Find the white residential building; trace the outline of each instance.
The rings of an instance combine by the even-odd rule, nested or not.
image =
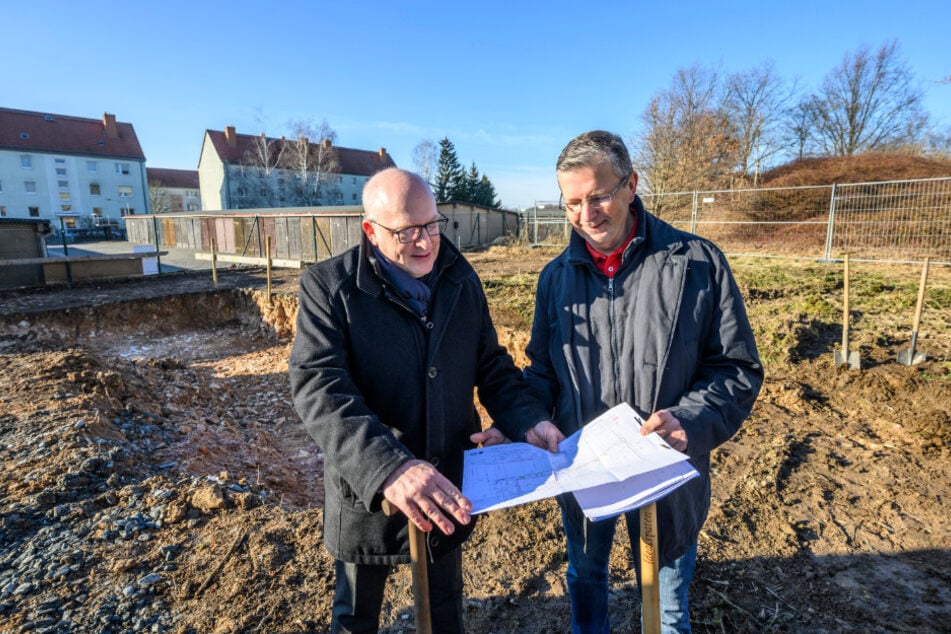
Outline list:
[[[187,170],[160,168],[147,168],[151,213],[175,213],[201,210],[200,190],[198,170]]]
[[[361,205],[363,184],[376,172],[396,165],[384,147],[375,152],[334,146],[328,141],[318,144],[303,144],[303,152],[308,158],[308,169],[294,169],[292,158],[297,141],[242,134],[238,134],[232,125],[222,131],[205,130],[198,170],[201,189],[201,206],[203,210],[218,210],[327,205]],[[322,172],[313,166],[321,165]]]
[[[86,228],[104,225],[123,226],[122,217],[136,213],[148,213],[148,191],[144,155],[132,125],[116,121],[115,115],[106,113],[101,120],[37,112],[0,108],[0,217],[49,219],[54,231],[62,228]]]

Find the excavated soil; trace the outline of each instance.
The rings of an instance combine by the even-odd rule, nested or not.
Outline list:
[[[296,308],[296,273],[282,270],[268,299],[262,270],[226,270],[216,290],[207,275],[183,274],[63,289],[5,292],[0,297],[0,632],[326,632],[332,591],[332,560],[321,545],[322,454],[305,433],[290,403],[286,370]],[[951,632],[951,477],[951,329],[948,305],[930,306],[919,344],[929,359],[910,368],[893,362],[898,351],[908,346],[907,309],[860,313],[854,339],[865,369],[851,370],[831,363],[842,329],[835,317],[791,313],[782,301],[796,289],[769,288],[753,263],[737,269],[767,363],[768,378],[752,415],[737,436],[714,454],[713,508],[700,539],[698,567],[692,591],[692,621],[697,632]],[[564,584],[565,552],[556,504],[548,500],[483,516],[464,553],[469,632],[566,632],[570,612]],[[519,363],[524,363],[526,299],[516,288],[530,284],[551,252],[495,249],[469,256],[486,282],[500,334]],[[618,538],[611,565],[611,616],[616,632],[638,632],[639,601],[626,547]],[[414,632],[409,567],[398,567],[385,594],[383,632]],[[933,283],[949,297],[951,274],[937,270]]]

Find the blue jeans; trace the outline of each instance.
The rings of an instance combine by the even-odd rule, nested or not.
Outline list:
[[[567,582],[572,614],[571,631],[575,634],[610,634],[608,607],[608,582],[610,553],[613,545],[617,517],[595,522],[588,522],[585,530],[585,519],[573,496],[569,494],[559,497],[567,543],[568,559]],[[685,554],[659,570],[660,590],[661,630],[666,634],[677,632],[690,632],[688,592],[696,561],[697,544],[696,540]],[[632,551],[637,552],[638,513],[634,511],[625,514]],[[635,567],[640,588],[640,563],[635,555]]]

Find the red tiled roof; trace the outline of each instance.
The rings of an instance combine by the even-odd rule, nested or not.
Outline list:
[[[37,112],[0,108],[0,148],[16,150],[133,159],[144,161],[145,157],[132,125],[128,123],[116,122],[116,136],[107,136],[104,119],[91,119]]]
[[[187,170],[160,168],[146,168],[148,183],[156,182],[167,188],[180,188],[199,189],[199,175],[197,170]]]
[[[349,175],[371,176],[377,172],[397,165],[383,147],[376,151],[363,150],[334,146],[337,156],[337,160],[340,166],[339,173]],[[245,153],[251,151],[251,144],[253,139],[258,138],[254,135],[235,134],[236,144],[232,146],[228,144],[224,131],[205,130],[222,162],[230,164],[240,164],[244,162]],[[269,137],[269,141],[275,141]]]

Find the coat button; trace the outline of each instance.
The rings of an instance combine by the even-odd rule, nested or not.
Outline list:
[[[430,459],[430,463],[434,466],[438,466],[440,461],[440,460],[438,456],[434,456]]]
[[[438,373],[437,370],[435,366],[433,366],[429,368],[428,373],[428,377],[431,379],[437,378],[436,377]]]
[[[428,330],[432,330],[434,327],[434,325],[432,321],[427,321],[425,325],[425,326]]]
[[[430,542],[429,542],[432,547],[437,547],[439,544],[439,538],[435,536],[434,536],[430,538]]]

